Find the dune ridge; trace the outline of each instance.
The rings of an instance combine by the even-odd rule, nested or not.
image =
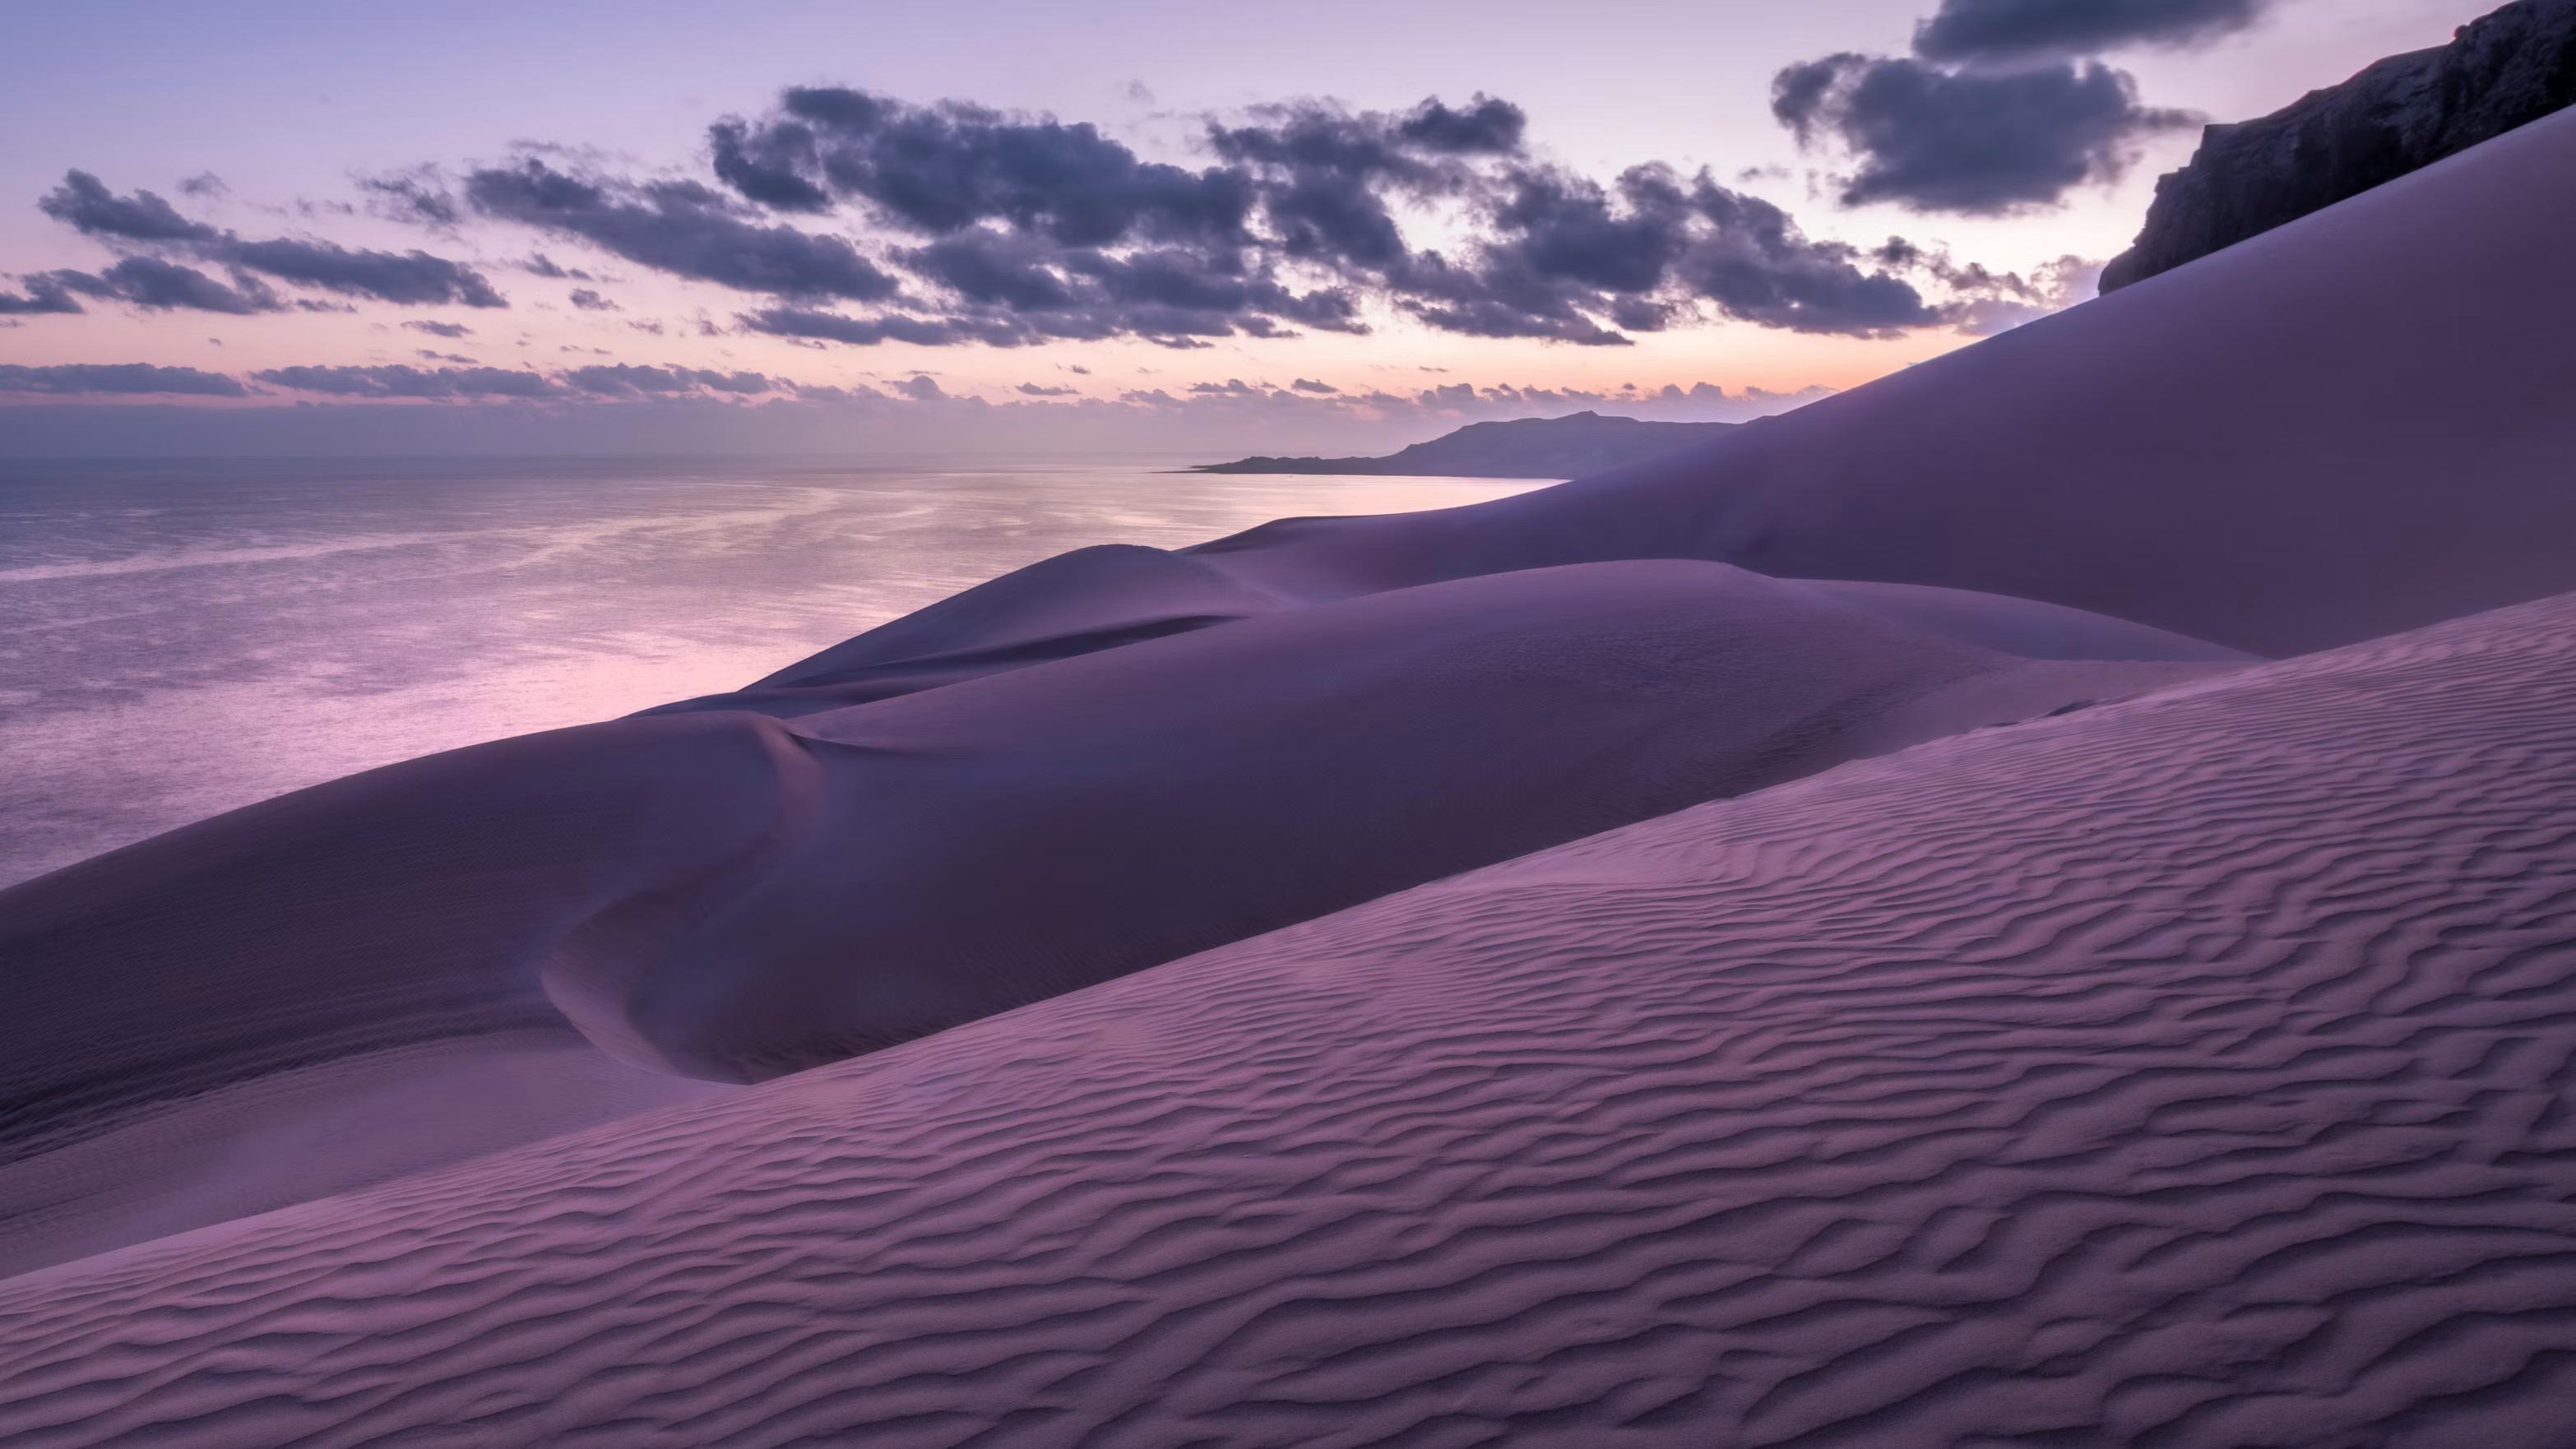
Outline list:
[[[2235,674],[2008,730],[1975,732],[1585,839],[841,1064],[369,1191],[118,1251],[0,1283],[0,1410],[31,1449],[156,1442],[183,1420],[190,1445],[1356,1445],[1361,1444],[2394,1446],[2555,1449],[2576,1375],[2576,888],[2576,597]]]

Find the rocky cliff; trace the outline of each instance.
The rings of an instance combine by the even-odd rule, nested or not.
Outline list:
[[[2285,109],[2259,120],[2209,127],[2197,155],[2185,168],[2162,177],[2138,243],[2109,264],[2100,286],[2106,292],[2197,259],[2432,163],[2576,102],[2576,0],[2519,0],[2459,30],[2452,45],[2386,58],[2341,85],[2311,93]]]

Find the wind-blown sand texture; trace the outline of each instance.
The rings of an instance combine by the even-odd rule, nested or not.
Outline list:
[[[1468,510],[1280,524],[1187,552],[1089,549],[994,582],[721,697],[409,762],[220,817],[0,893],[0,1272],[0,1430],[19,1445],[350,1446],[1775,1446],[2567,1449],[2576,1395],[2576,354],[2572,116],[2558,116],[2092,305],[1668,460]]]
[[[21,1444],[358,1445],[1757,1445],[2562,1446],[2576,1374],[2576,608],[2565,599],[2016,728],[1971,734],[1554,849],[853,1061],[392,1186],[126,1250],[0,1284],[0,1413]]]

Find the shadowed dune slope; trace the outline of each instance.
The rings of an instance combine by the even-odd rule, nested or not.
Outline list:
[[[2160,1449],[2563,1449],[2576,1358],[2576,600],[2563,598],[2006,730],[1978,732],[1592,837],[850,1062],[441,1172],[0,1282],[0,1413],[18,1449],[184,1442],[196,1449],[361,1446],[1240,1446],[2156,1446]]]
[[[506,741],[352,777],[185,829],[0,894],[0,955],[14,1004],[0,1032],[0,1267],[22,1267],[332,1192],[913,1037],[1475,866],[1931,737],[2144,690],[2216,667],[2186,641],[2148,641],[2181,662],[2036,662],[1953,641],[1952,615],[1975,615],[2000,640],[2134,632],[2019,601],[1866,597],[1702,563],[1641,561],[1479,578],[1278,614],[783,723],[741,710],[660,715]]]
[[[2333,646],[2576,588],[2576,408],[2576,272],[2561,255],[2576,229],[2576,112],[2549,118],[2163,276],[1678,454],[1505,500],[1419,514],[1282,520],[1160,562],[1088,551],[1040,565],[771,676],[762,686],[824,685],[842,699],[875,698],[1005,667],[1036,643],[1059,655],[1275,608],[1475,574],[1620,558],[1689,557],[1729,562],[1775,576],[1931,585],[2056,603],[2274,657]],[[812,706],[789,692],[761,706],[784,714]]]

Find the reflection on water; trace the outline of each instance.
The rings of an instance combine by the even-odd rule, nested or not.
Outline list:
[[[378,764],[496,737],[611,717],[660,702],[737,687],[814,650],[1017,566],[1088,543],[1185,546],[1281,516],[1436,508],[1510,494],[1532,484],[1447,479],[1216,477],[1163,472],[1178,460],[1041,466],[952,460],[870,463],[426,462],[422,463],[0,464],[0,885],[213,813]]]

